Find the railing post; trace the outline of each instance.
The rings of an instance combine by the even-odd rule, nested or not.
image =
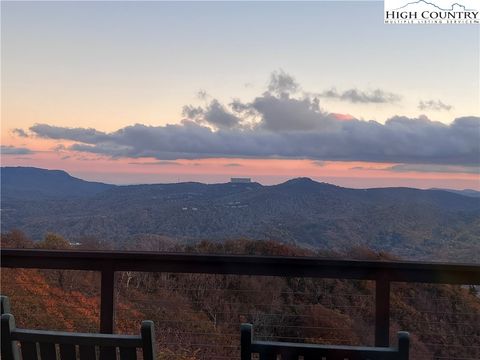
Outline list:
[[[109,266],[104,267],[101,272],[101,293],[100,316],[100,333],[109,333],[113,334],[114,326],[114,272],[113,268],[110,263]]]
[[[375,302],[375,346],[385,347],[389,347],[389,331],[390,323],[389,325],[390,309],[390,281],[385,279],[376,279]]]

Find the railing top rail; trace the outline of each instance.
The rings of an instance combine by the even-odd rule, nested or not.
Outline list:
[[[103,271],[102,270],[193,273],[281,276],[336,278],[343,279],[377,280],[458,284],[480,284],[480,264],[464,264],[406,261],[375,261],[328,259],[313,257],[255,256],[249,255],[220,255],[175,253],[108,251],[85,251],[22,249],[1,249],[1,267],[84,270]]]

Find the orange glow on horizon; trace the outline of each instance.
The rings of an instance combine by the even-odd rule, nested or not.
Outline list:
[[[66,148],[75,142],[69,141],[45,139],[32,137],[26,138],[19,137],[11,132],[3,132],[2,144],[31,149],[34,153],[21,155],[2,155],[2,166],[31,166],[50,169],[62,169],[75,176],[86,179],[120,184],[141,183],[196,181],[211,183],[229,181],[229,177],[248,177],[265,184],[275,184],[297,177],[309,177],[315,180],[333,183],[344,186],[361,188],[370,187],[406,186],[422,188],[445,187],[460,189],[469,188],[480,190],[480,174],[456,172],[396,171],[389,168],[399,164],[391,163],[378,163],[355,161],[317,161],[305,159],[280,159],[210,158],[191,160],[160,160],[152,158],[143,158],[139,159],[129,158],[115,159],[95,154],[74,152]],[[342,115],[347,122],[350,115]]]
[[[176,182],[180,181],[225,182],[231,177],[250,177],[254,180],[267,184],[279,183],[295,177],[310,177],[315,180],[329,182],[349,187],[407,186],[424,188],[439,187],[444,183],[453,188],[467,188],[480,189],[479,175],[470,173],[407,171],[402,172],[389,170],[395,163],[348,162],[332,161],[317,161],[305,159],[254,159],[232,158],[213,158],[190,160],[160,160],[152,158],[132,159],[112,159],[104,156],[61,150],[53,151],[56,141],[47,146],[44,143],[39,152],[23,155],[2,155],[2,166],[32,166],[50,169],[62,169],[73,175],[84,179],[116,183],[133,183]]]

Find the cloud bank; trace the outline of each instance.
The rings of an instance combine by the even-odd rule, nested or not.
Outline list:
[[[109,133],[90,128],[71,128],[40,124],[30,127],[29,132],[37,137],[75,142],[67,148],[74,151],[98,154],[113,157],[143,158],[147,157],[165,161],[180,159],[194,159],[218,157],[253,158],[280,158],[345,161],[389,162],[407,164],[433,164],[475,166],[480,162],[480,118],[474,116],[457,118],[449,125],[431,120],[423,116],[412,118],[397,116],[388,119],[384,124],[374,121],[368,121],[332,114],[321,108],[319,97],[324,96],[336,97],[354,102],[370,102],[377,103],[398,101],[397,95],[380,90],[369,92],[351,90],[341,93],[334,91],[318,96],[302,93],[295,79],[282,71],[272,74],[267,90],[249,102],[243,102],[235,98],[227,105],[209,96],[203,96],[204,106],[186,105],[183,110],[184,119],[178,124],[151,126],[140,124],[131,125]]]
[[[356,89],[349,89],[342,92],[338,92],[334,87],[332,89],[325,91],[319,95],[320,97],[329,98],[345,101],[353,103],[364,103],[362,104],[374,103],[378,104],[393,103],[397,102],[401,100],[401,96],[397,94],[385,91],[381,89],[377,89],[370,91],[363,91]]]
[[[480,147],[479,143],[480,117],[466,117],[455,119],[451,126],[424,118],[395,117],[388,120],[384,125],[374,121],[353,120],[349,121],[339,121],[314,110],[303,109],[299,113],[304,116],[299,123],[300,130],[295,128],[296,119],[291,123],[285,122],[292,113],[280,118],[270,117],[269,111],[265,111],[265,117],[255,128],[214,129],[188,120],[179,125],[151,126],[137,124],[109,133],[96,132],[93,137],[91,129],[72,129],[40,124],[29,129],[38,136],[44,138],[68,140],[77,142],[70,146],[70,150],[99,154],[115,157],[126,157],[133,158],[152,157],[160,160],[193,159],[213,157],[294,158],[305,158],[317,160],[333,160],[435,164],[451,164],[474,165],[480,162]],[[281,105],[288,107],[288,102]]]
[[[1,145],[0,153],[3,155],[21,155],[32,154],[35,153],[31,150],[27,148],[23,147],[17,147],[9,145]]]
[[[453,107],[453,106],[446,104],[439,100],[430,100],[426,101],[420,101],[417,109],[424,110],[445,111],[450,111]]]

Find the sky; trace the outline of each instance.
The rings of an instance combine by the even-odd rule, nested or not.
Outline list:
[[[2,126],[1,130],[2,166],[31,166],[64,170],[81,178],[120,184],[187,181],[226,182],[230,177],[247,176],[267,185],[301,176],[355,188],[393,186],[467,188],[479,189],[480,144],[479,27],[474,25],[383,25],[383,2],[94,2],[2,2],[1,6]]]

